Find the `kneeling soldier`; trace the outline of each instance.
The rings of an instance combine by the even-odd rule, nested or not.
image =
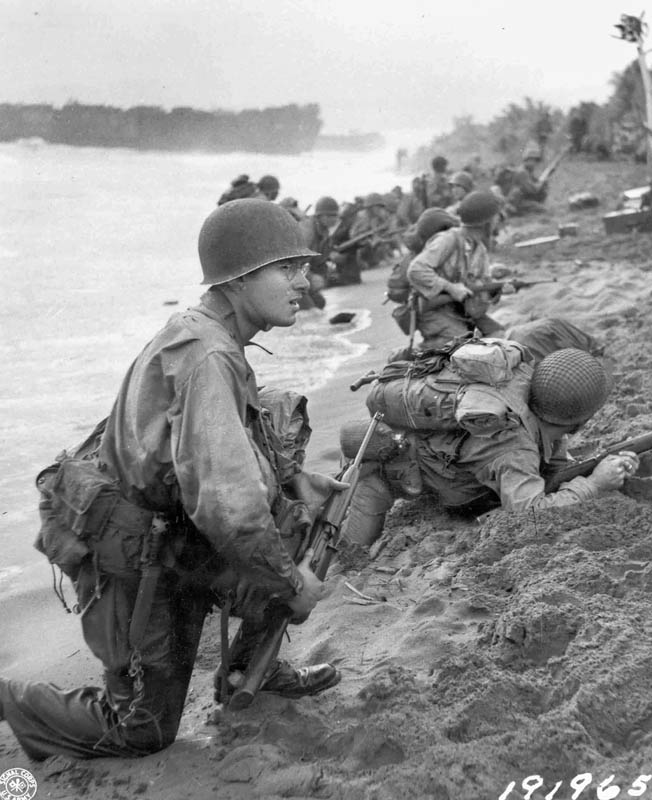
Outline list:
[[[105,686],[63,691],[50,684],[0,680],[0,719],[6,719],[28,756],[39,760],[57,754],[84,757],[145,755],[168,746],[176,737],[205,616],[214,604],[244,620],[229,662],[233,671],[242,670],[274,604],[290,610],[296,623],[305,620],[323,593],[323,585],[309,568],[310,549],[299,565],[294,562],[294,541],[309,524],[296,513],[296,501],[303,501],[304,517],[316,512],[330,493],[345,486],[331,478],[303,471],[302,464],[308,433],[304,398],[290,393],[258,397],[254,373],[245,359],[244,347],[258,331],[294,325],[301,295],[308,289],[304,264],[315,253],[306,247],[299,225],[283,208],[260,199],[242,199],[221,206],[206,219],[199,235],[199,254],[207,291],[197,307],[175,315],[141,352],[128,371],[108,419],[78,448],[40,475],[42,529],[36,546],[73,579],[86,643],[105,668]],[[336,684],[341,676],[329,663],[294,670],[287,662],[274,661],[261,689],[291,697],[315,694]],[[229,693],[229,673],[223,683]]]

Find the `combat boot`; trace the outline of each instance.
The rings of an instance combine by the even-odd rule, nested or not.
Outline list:
[[[292,699],[296,699],[306,696],[316,695],[338,684],[341,679],[341,672],[329,663],[325,663],[298,668],[294,668],[288,661],[276,659],[273,663],[258,691],[269,693]],[[235,669],[229,672],[229,694],[239,687],[244,675],[244,670]],[[219,667],[214,674],[215,702],[223,702],[222,691],[222,677],[221,670]]]

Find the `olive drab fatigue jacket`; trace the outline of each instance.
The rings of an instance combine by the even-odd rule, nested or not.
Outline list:
[[[301,589],[302,582],[294,562],[283,545],[271,513],[275,481],[272,468],[253,440],[250,419],[259,407],[254,374],[246,359],[234,312],[226,296],[221,291],[207,291],[198,306],[172,316],[163,329],[148,343],[129,369],[109,417],[100,452],[100,460],[119,481],[124,498],[136,504],[162,513],[170,508],[178,491],[186,514],[219,554],[255,569],[272,592],[287,600]]]
[[[560,507],[588,500],[598,496],[598,492],[587,478],[579,476],[564,484],[555,492],[545,495],[545,482],[541,474],[541,462],[554,463],[565,450],[565,440],[552,440],[541,427],[535,415],[529,410],[522,415],[521,425],[486,436],[469,435],[460,440],[459,432],[436,432],[419,440],[417,446],[419,464],[425,483],[437,492],[445,505],[452,507],[472,503],[488,488],[499,497],[503,509],[519,512],[532,508],[536,510]]]
[[[534,201],[542,203],[546,200],[548,191],[547,184],[541,184],[526,168],[522,167],[517,170],[514,173],[511,187],[507,197],[507,202],[513,205],[517,206],[523,201]]]
[[[451,299],[449,304],[429,307],[429,301],[437,299],[453,283],[463,283],[483,282],[488,280],[490,263],[487,249],[483,243],[467,238],[460,228],[453,228],[436,234],[428,240],[424,248],[411,262],[407,271],[408,281],[418,295],[417,316],[417,328],[425,339],[445,334],[449,339],[463,334],[469,330],[468,323],[458,304]]]

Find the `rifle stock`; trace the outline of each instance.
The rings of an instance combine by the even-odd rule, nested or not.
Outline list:
[[[377,412],[372,418],[354,460],[341,476],[340,480],[349,484],[348,488],[331,494],[313,525],[310,533],[309,546],[315,551],[310,568],[321,581],[325,577],[339,541],[341,528],[359,480],[361,466],[365,452],[383,415]],[[280,613],[271,620],[263,636],[259,641],[251,657],[241,684],[235,690],[228,704],[230,710],[240,710],[249,706],[257,693],[272,662],[276,657],[291,617],[291,613]]]
[[[578,476],[587,476],[591,474],[599,462],[609,455],[616,454],[621,451],[631,451],[638,454],[652,450],[652,432],[617,443],[609,447],[590,458],[567,466],[544,475],[546,494],[556,491],[561,484],[569,481]]]

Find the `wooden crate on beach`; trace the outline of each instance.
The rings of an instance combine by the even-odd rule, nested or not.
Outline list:
[[[604,226],[606,234],[621,233],[625,233],[630,231],[647,232],[652,231],[652,209],[647,209],[642,210],[628,209],[606,213],[603,217]]]

